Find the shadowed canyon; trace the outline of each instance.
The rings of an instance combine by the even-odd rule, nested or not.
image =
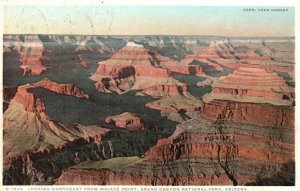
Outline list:
[[[279,38],[180,36],[110,36],[76,35],[3,35],[3,184],[8,185],[179,185],[237,185],[286,186],[295,185],[295,38]]]

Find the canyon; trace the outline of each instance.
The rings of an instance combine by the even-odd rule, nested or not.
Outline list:
[[[294,88],[289,86],[282,77],[279,76],[274,72],[259,68],[240,67],[231,74],[225,77],[221,77],[212,84],[212,92],[204,96],[203,101],[208,102],[216,98],[221,97],[226,100],[238,100],[241,102],[268,103],[276,105],[292,105],[295,96],[294,92],[295,92]]]
[[[134,89],[143,89],[146,94],[176,94],[182,92],[186,92],[187,87],[174,79],[171,75],[171,72],[182,71],[183,74],[189,74],[188,72],[194,69],[194,74],[199,73],[201,74],[201,69],[196,70],[195,68],[191,69],[189,66],[181,64],[169,58],[167,59],[154,52],[151,52],[140,45],[133,42],[128,42],[126,46],[112,55],[110,59],[100,63],[95,74],[90,78],[96,82],[95,86],[99,91],[108,92],[113,92],[122,93]],[[177,64],[179,68],[176,69]]]
[[[23,76],[39,75],[46,70],[47,70],[47,67],[45,66],[47,62],[47,57],[45,57],[45,51],[46,51],[41,40],[35,36],[28,36],[28,38],[25,38],[20,47],[18,51],[20,58],[21,66],[20,66],[23,70]]]
[[[190,36],[108,36],[86,35],[4,35],[3,70],[3,185],[186,185],[203,185],[288,186],[295,185],[295,81],[294,38],[237,38]]]

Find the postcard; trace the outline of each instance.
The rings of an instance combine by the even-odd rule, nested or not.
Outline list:
[[[250,5],[167,5],[163,4],[141,5],[117,5],[99,1],[98,5],[46,4],[3,4],[2,67],[3,119],[2,134],[2,188],[7,191],[44,190],[50,191],[75,190],[103,191],[107,190],[130,191],[186,191],[279,190],[296,190],[296,127],[295,123],[296,45],[296,6]]]

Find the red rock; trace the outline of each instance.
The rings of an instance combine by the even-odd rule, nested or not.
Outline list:
[[[69,147],[82,145],[92,141],[97,143],[111,131],[97,126],[84,126],[79,124],[67,125],[52,120],[45,112],[46,110],[45,105],[39,97],[29,91],[36,88],[44,88],[61,94],[79,97],[77,98],[88,99],[88,95],[83,92],[76,86],[69,84],[60,84],[52,81],[46,78],[36,83],[19,86],[16,94],[10,102],[8,109],[4,112],[4,158],[5,164],[9,164],[25,156],[29,155],[31,160],[36,160],[47,155],[58,152],[65,148]],[[19,140],[26,140],[25,142]],[[23,162],[26,159],[22,159]]]
[[[171,77],[171,71],[166,67],[165,69],[163,63],[161,62],[172,63],[176,61],[165,58],[161,60],[156,60],[160,58],[159,55],[154,55],[158,53],[149,51],[141,45],[134,44],[133,42],[129,42],[126,46],[114,54],[110,59],[103,62],[100,62],[96,72],[91,78],[92,80],[96,81],[95,86],[97,90],[104,92],[111,92],[122,93],[132,89],[141,89],[152,94],[151,89],[162,90],[163,91],[157,92],[157,96],[161,96],[166,93],[165,90],[171,93],[180,91],[185,88],[183,84]],[[200,70],[193,69],[194,73],[200,72]],[[159,61],[162,65],[158,67],[154,65],[158,65]],[[170,91],[166,90],[169,89]]]
[[[287,162],[294,159],[294,141],[288,139],[285,136],[280,139],[273,139],[266,131],[256,132],[263,127],[253,126],[249,129],[231,131],[232,128],[242,127],[242,124],[232,124],[225,128],[221,131],[210,122],[201,118],[191,120],[180,125],[171,137],[159,139],[156,145],[147,152],[145,158],[139,162],[116,169],[101,168],[99,169],[82,169],[77,167],[65,170],[56,183],[58,185],[73,184],[114,185],[215,185],[230,185],[234,184],[234,180],[240,185],[244,185],[248,183],[257,181],[257,175],[263,171],[267,176],[271,176],[279,170],[278,168]],[[291,130],[285,129],[278,129],[287,133]],[[190,167],[191,171],[183,170]],[[268,145],[271,141],[272,145]],[[215,174],[216,170],[219,173]]]
[[[294,72],[294,64],[289,65],[279,66],[276,64],[272,64],[273,60],[271,58],[272,53],[264,47],[259,47],[259,49],[263,50],[263,56],[256,53],[254,47],[253,49],[246,47],[235,47],[228,42],[222,42],[211,42],[210,46],[202,50],[196,55],[189,55],[182,61],[187,64],[192,62],[195,60],[201,61],[216,69],[217,71],[222,72],[221,65],[232,69],[236,69],[244,66],[248,67],[261,68],[267,68],[273,70],[284,72]],[[209,73],[217,72],[213,71]]]
[[[156,92],[160,92],[160,94],[169,95],[176,94],[180,94],[184,92],[187,92],[187,85],[183,84],[184,85],[158,85],[147,87],[143,89],[143,92],[149,95],[153,95]]]
[[[183,133],[173,139],[165,139],[159,140],[157,144],[149,150],[146,156],[145,160],[153,162],[163,162],[174,161],[183,158],[224,158],[228,155],[245,159],[252,160],[269,162],[278,163],[284,163],[294,159],[294,155],[292,154],[287,155],[280,153],[270,151],[256,147],[243,145],[228,145],[230,146],[223,144],[219,146],[215,143],[209,143],[212,142],[217,142],[222,139],[226,137],[226,139],[234,139],[237,143],[239,140],[245,141],[245,136],[251,142],[257,139],[254,139],[249,136],[231,135],[227,133],[225,137],[215,135],[215,141],[209,134],[201,133],[194,132],[192,133]],[[268,143],[263,137],[260,141],[262,146]],[[293,145],[288,145],[290,151],[294,150],[293,149]],[[230,152],[227,151],[230,148]]]
[[[125,76],[132,76],[130,75],[139,76],[158,77],[168,77],[169,73],[167,69],[152,67],[154,66],[150,66],[144,65],[146,66],[140,65],[142,66],[136,66],[129,64],[123,63],[125,64],[109,64],[101,63],[103,64],[99,64],[99,66],[96,72],[97,75],[111,77],[121,77],[122,73]]]
[[[24,70],[23,72],[23,76],[36,76],[41,74],[42,72],[48,70],[46,69],[48,68],[39,66],[35,67],[28,67],[26,66],[22,67],[24,66],[20,67]]]
[[[204,59],[202,58],[211,59],[221,59],[219,58],[228,59],[235,59],[237,58],[241,60],[270,60],[270,57],[266,55],[261,56],[255,53],[255,51],[251,49],[237,49],[239,48],[233,46],[228,42],[212,42],[208,48],[206,49],[201,50],[198,55],[192,56],[189,57],[193,58],[197,58]]]
[[[40,81],[36,83],[33,84],[34,87],[39,87],[47,89],[60,94],[68,95],[73,96],[84,99],[89,99],[89,95],[82,91],[76,86],[72,84],[62,84],[52,81],[48,78],[45,78]]]
[[[45,49],[44,51],[43,43],[36,37],[37,39],[26,41],[23,44],[19,51],[21,66],[21,67],[24,71],[23,72],[23,76],[31,76],[40,75],[42,72],[47,70],[47,67],[43,66],[42,64],[42,60],[46,60],[47,59],[44,55]]]
[[[60,84],[50,80],[51,79],[45,78],[44,79],[36,83],[32,84],[28,84],[23,86],[19,86],[16,94],[15,95],[14,100],[15,100],[23,105],[26,111],[30,112],[34,112],[36,104],[38,104],[42,102],[38,101],[34,94],[30,93],[29,91],[30,89],[39,88],[44,88],[49,90],[60,94],[73,96],[84,99],[89,99],[89,95],[83,92],[77,87],[71,84]]]
[[[151,55],[154,55],[155,57],[159,62],[160,66],[167,69],[172,73],[177,73],[182,74],[199,76],[203,76],[204,74],[202,70],[202,67],[198,65],[190,65],[189,63],[182,61],[179,62],[179,61],[168,58],[162,56],[157,53],[155,53]]]
[[[208,102],[212,99],[218,99],[219,96],[221,99],[235,101],[244,102],[265,103],[269,103],[279,105],[292,105],[295,95],[294,88],[288,86],[283,78],[272,72],[264,69],[258,68],[239,67],[239,68],[229,75],[221,78],[212,84],[212,92],[204,96],[204,100]]]
[[[35,99],[33,94],[28,92],[28,89],[23,87],[19,87],[17,92],[14,98],[14,100],[15,100],[23,105],[25,110],[29,112],[33,112],[34,111]]]
[[[275,126],[281,126],[287,128],[294,128],[295,124],[295,112],[294,107],[275,106],[268,104],[264,104],[244,103],[225,101],[219,100],[215,100],[204,105],[203,110],[201,115],[206,118],[214,120],[221,118],[226,120],[244,123],[249,123],[259,125],[272,127]]]
[[[154,128],[149,124],[146,124],[138,115],[133,113],[126,112],[118,115],[109,116],[105,118],[105,123],[112,124],[118,127],[125,128],[131,131],[138,131],[145,130],[150,128]]]
[[[229,123],[227,126],[225,122],[219,126],[219,124],[210,123],[202,118],[198,118],[186,122],[181,125],[177,129],[172,136],[166,139],[160,139],[154,147],[150,148],[146,155],[145,160],[151,164],[158,164],[163,163],[163,165],[173,164],[177,162],[175,161],[197,159],[219,161],[220,166],[224,165],[229,169],[234,168],[233,175],[240,185],[245,184],[254,180],[257,174],[251,174],[250,172],[255,172],[257,168],[257,173],[262,169],[267,169],[263,172],[271,174],[277,172],[279,166],[294,160],[294,140],[287,137],[283,138],[275,138],[265,130],[258,130],[264,127],[258,126],[245,127],[240,123]],[[288,133],[293,133],[292,129],[286,129],[283,123],[281,127],[277,127],[276,131]],[[274,163],[274,167],[267,166],[266,164]],[[208,177],[210,173],[205,173]],[[192,172],[195,172],[195,166]],[[272,141],[272,147],[270,144]],[[204,165],[199,163],[198,165]],[[207,164],[208,166],[213,164]],[[198,167],[204,169],[204,167]]]
[[[202,67],[197,65],[168,65],[170,66],[165,66],[165,68],[169,69],[171,72],[176,73],[189,75],[202,76],[203,74]]]

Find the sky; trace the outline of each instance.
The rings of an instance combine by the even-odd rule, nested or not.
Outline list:
[[[288,7],[276,7],[279,8],[285,8],[289,11],[281,12],[270,11],[273,7],[263,7],[271,9],[268,11],[258,11],[259,7],[214,7],[192,6],[4,6],[4,23],[3,28],[4,34],[71,34],[94,35],[198,35],[213,36],[266,37],[289,37],[294,36],[295,24],[295,12],[294,8]],[[257,11],[244,11],[244,8],[252,8]]]

